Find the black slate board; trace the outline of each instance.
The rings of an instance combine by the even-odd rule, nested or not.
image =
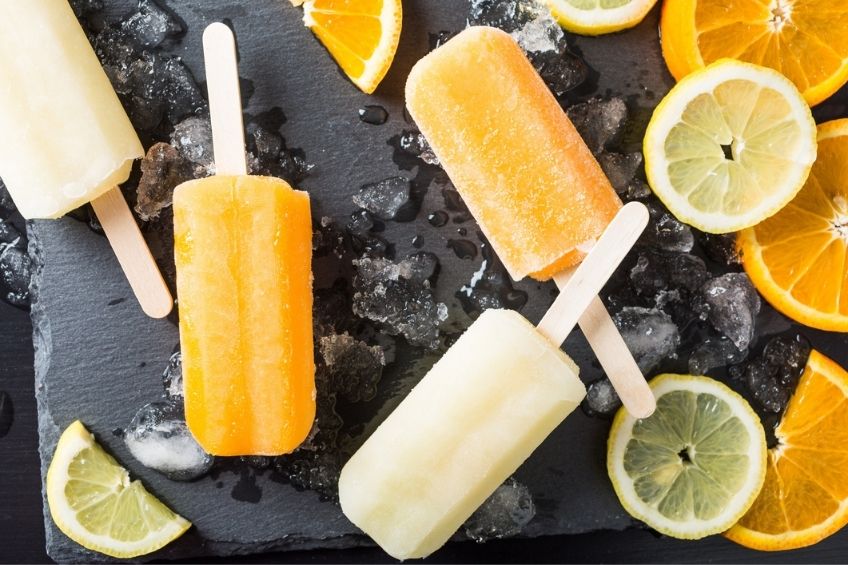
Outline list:
[[[138,406],[162,398],[161,372],[178,342],[177,329],[169,320],[150,320],[139,311],[106,241],[78,221],[33,221],[29,227],[31,253],[40,260],[34,283],[33,317],[40,441],[43,470],[48,465],[59,434],[72,420],[81,419],[102,444],[172,508],[196,524],[189,534],[150,558],[243,554],[270,550],[352,546],[369,542],[342,515],[338,506],[309,491],[300,492],[275,480],[269,473],[226,472],[191,483],[175,483],[139,465],[112,431],[127,425]],[[417,171],[399,170],[388,140],[410,126],[403,118],[403,83],[412,64],[429,50],[429,33],[463,29],[469,5],[463,0],[405,0],[404,29],[398,54],[389,75],[374,96],[365,96],[346,80],[310,32],[301,25],[299,11],[282,0],[254,0],[249,3],[195,0],[166,3],[187,24],[188,34],[170,50],[182,56],[200,82],[203,78],[200,34],[207,23],[226,18],[234,27],[239,43],[241,75],[255,87],[245,112],[254,115],[278,106],[289,120],[280,129],[289,144],[301,148],[315,168],[299,187],[311,192],[314,217],[345,217],[355,209],[351,197],[360,185],[400,174],[411,178]],[[608,422],[575,412],[516,474],[531,489],[538,512],[522,534],[532,536],[626,528],[633,524],[619,505],[606,477],[603,455]],[[659,54],[656,10],[635,30],[600,38],[576,38],[574,44],[595,71],[584,94],[625,96],[637,120],[644,119],[672,83]],[[416,222],[388,224],[383,236],[396,244],[398,258],[413,250],[412,239],[418,235],[424,242],[423,250],[438,254],[443,268],[435,295],[450,307],[451,323],[468,324],[453,293],[470,279],[482,260],[460,260],[446,245],[446,231],[433,228],[426,220],[428,213],[445,207],[436,189],[427,192]],[[57,530],[45,509],[48,554],[58,561],[92,561],[104,558],[81,549]],[[581,335],[574,333],[565,348],[581,367],[581,377],[588,383],[602,375]],[[526,282],[516,285],[531,296],[522,313],[535,322],[556,292],[551,286]],[[384,126],[361,123],[356,113],[364,104],[381,104],[391,116]],[[396,395],[369,415],[368,433],[400,399]],[[236,499],[230,493],[245,484],[262,495],[256,503]],[[386,371],[382,385],[410,378],[397,363]],[[331,285],[336,272],[318,273],[315,288]],[[120,14],[130,2],[110,2],[109,10]],[[414,377],[427,370],[424,362]]]

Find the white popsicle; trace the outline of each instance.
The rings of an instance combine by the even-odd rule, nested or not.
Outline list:
[[[357,451],[343,468],[339,483],[340,504],[346,516],[391,555],[400,559],[424,557],[439,548],[508,476],[515,471],[584,398],[586,391],[578,376],[578,368],[559,348],[591,301],[638,238],[647,223],[649,214],[643,204],[631,203],[622,208],[536,328],[514,311],[490,310],[483,313]]]
[[[57,218],[90,201],[144,311],[152,317],[163,317],[172,309],[173,301],[118,186],[128,179],[134,160],[143,157],[145,151],[83,30],[66,0],[0,0],[0,170],[0,175],[19,211],[26,218]]]
[[[128,179],[133,161],[144,156],[143,147],[89,42],[66,0],[0,1],[0,165],[0,173],[20,213],[26,218],[56,218],[94,199]]]
[[[575,363],[519,314],[508,310],[488,310],[470,327],[344,467],[339,483],[340,502],[346,515],[376,541],[386,552],[399,559],[423,557],[438,549],[485,500],[577,406],[586,394]]]

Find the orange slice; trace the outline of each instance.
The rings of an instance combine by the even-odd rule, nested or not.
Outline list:
[[[793,397],[776,432],[779,443],[769,451],[765,483],[753,505],[735,526],[725,533],[726,537],[749,548],[768,551],[793,549],[812,545],[839,530],[848,522],[848,372],[818,352],[813,351]]]
[[[303,20],[327,49],[347,76],[364,92],[370,94],[376,89],[391,65],[397,49],[402,23],[402,11],[401,0],[307,0],[303,3],[304,13]]]
[[[661,24],[662,51],[670,71],[678,80],[695,70],[722,58],[732,58],[774,68],[793,81],[811,106],[823,101],[839,89],[848,79],[848,34],[843,33],[848,26],[848,0],[674,0],[664,2]]]
[[[757,289],[775,308],[800,323],[823,330],[848,332],[848,216],[848,118],[822,124],[818,128],[818,155],[804,186],[795,198],[779,212],[759,224],[740,233],[738,241],[745,269]]]

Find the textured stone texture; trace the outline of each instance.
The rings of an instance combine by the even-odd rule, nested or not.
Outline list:
[[[178,342],[177,328],[171,321],[147,319],[138,308],[105,239],[73,219],[30,223],[30,251],[38,261],[32,312],[36,350],[36,373],[42,460],[45,471],[61,430],[77,418],[83,421],[112,454],[170,506],[196,524],[189,534],[150,558],[239,554],[284,548],[341,547],[367,543],[332,502],[322,502],[315,492],[299,492],[266,473],[236,467],[190,483],[176,483],[138,465],[112,431],[127,425],[138,407],[162,397],[161,373]],[[282,0],[254,0],[248,3],[220,0],[169,1],[167,5],[187,23],[188,34],[172,51],[182,56],[202,83],[201,32],[207,23],[226,18],[234,27],[239,43],[242,77],[256,88],[245,109],[249,115],[281,107],[289,120],[280,129],[290,146],[302,148],[315,168],[300,187],[312,193],[314,217],[347,215],[355,209],[350,199],[361,185],[411,171],[398,171],[388,139],[411,127],[403,118],[403,83],[412,63],[428,51],[428,33],[463,28],[468,4],[460,0],[405,0],[405,25],[396,62],[376,95],[367,97],[346,80],[311,33],[301,25],[301,12]],[[587,417],[578,409],[516,474],[532,493],[539,513],[523,532],[529,536],[583,532],[599,528],[622,528],[631,524],[612,493],[603,464],[607,422]],[[633,104],[651,107],[670,84],[659,54],[655,12],[636,30],[599,39],[582,38],[576,43],[599,75],[592,77],[585,93],[626,95]],[[431,186],[415,223],[389,223],[383,237],[396,243],[398,258],[412,250],[411,239],[419,235],[424,250],[439,254],[443,269],[436,292],[456,316],[463,316],[453,293],[470,279],[482,259],[461,260],[446,246],[445,235],[426,222],[428,211],[443,208],[441,192]],[[58,561],[99,561],[105,558],[82,550],[56,529],[45,510],[48,553]],[[580,365],[584,381],[593,381],[601,374],[581,335],[574,334],[565,347]],[[531,295],[523,314],[538,320],[555,292],[551,286],[525,282],[517,286]],[[380,127],[361,123],[356,112],[366,104],[382,104],[389,112],[389,121]],[[382,407],[364,418],[364,434],[378,424],[399,398],[384,398]],[[385,380],[410,378],[410,371],[400,361],[386,371]],[[316,270],[316,289],[330,285],[338,273]],[[239,488],[262,493],[257,503],[244,501]],[[128,0],[108,2],[110,10],[119,13],[131,4]],[[426,366],[411,376],[418,379]]]

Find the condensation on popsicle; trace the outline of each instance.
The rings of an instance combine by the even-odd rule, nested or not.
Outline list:
[[[56,218],[98,197],[128,179],[133,160],[143,157],[143,148],[121,104],[72,10],[65,0],[0,1],[0,158],[0,174],[21,214],[27,218]]]
[[[575,408],[586,394],[574,362],[519,314],[508,310],[486,310],[472,325],[345,465],[339,481],[340,502],[345,515],[396,559],[425,557],[443,545],[470,515],[496,489]]]
[[[471,27],[417,62],[406,83],[407,107],[514,280],[530,276],[543,281],[580,261],[622,204],[581,137],[514,40],[505,32],[489,27]]]
[[[311,429],[315,412],[315,396],[312,330],[311,245],[312,234],[309,195],[293,189],[282,179],[253,176],[217,176],[181,184],[174,193],[175,260],[177,267],[181,341],[184,377],[186,418],[193,435],[205,450],[216,455],[277,455],[290,452],[303,441]]]

